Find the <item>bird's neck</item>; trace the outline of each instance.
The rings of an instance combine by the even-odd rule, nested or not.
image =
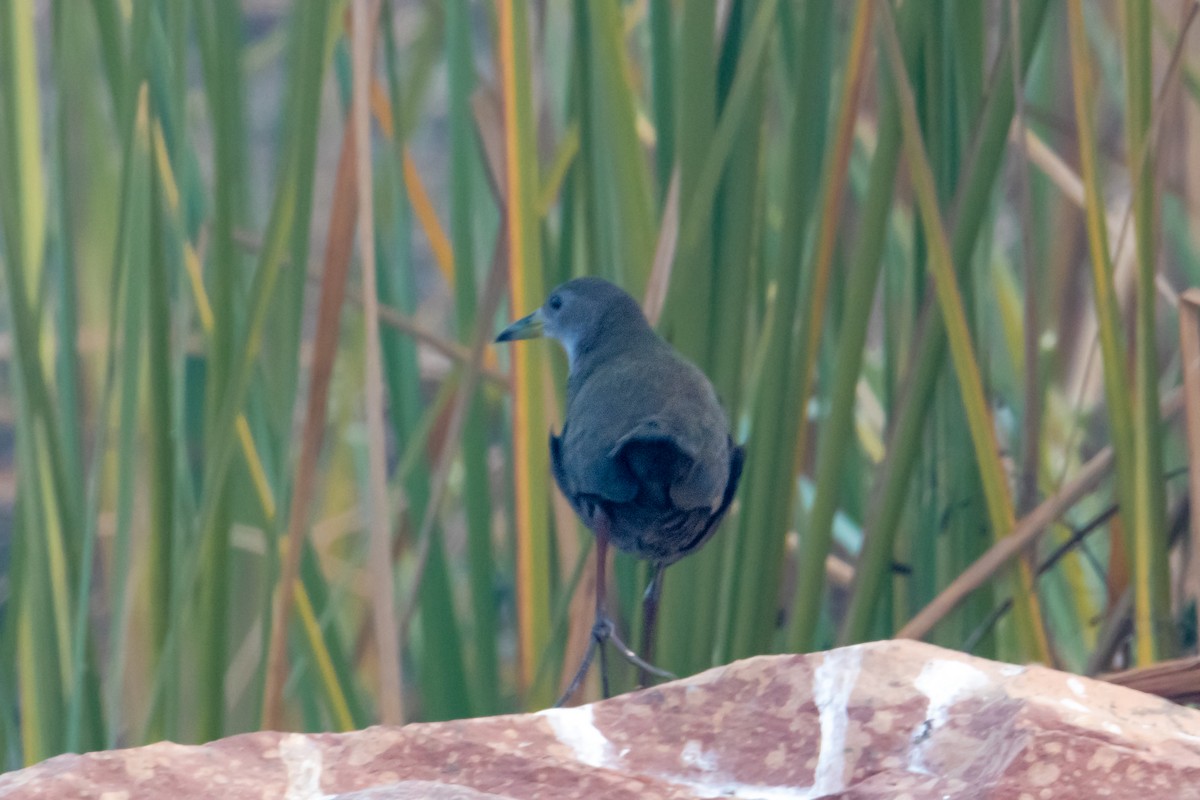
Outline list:
[[[562,342],[568,356],[569,368],[568,385],[569,393],[586,381],[590,374],[605,363],[628,358],[636,354],[654,352],[667,345],[642,317],[635,320],[606,320],[606,324],[586,339],[572,343]]]

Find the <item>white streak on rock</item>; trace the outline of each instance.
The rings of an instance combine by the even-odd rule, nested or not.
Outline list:
[[[693,767],[703,772],[708,773],[714,772],[717,768],[716,759],[713,753],[706,751],[698,740],[688,740],[684,745],[680,755],[681,760],[685,765]]]
[[[580,707],[548,709],[538,713],[546,718],[559,741],[573,750],[577,759],[582,763],[595,767],[609,767],[614,761],[614,746],[595,725],[593,706],[585,705]]]
[[[861,670],[863,655],[861,647],[853,646],[827,652],[813,675],[813,700],[818,709],[821,733],[820,748],[811,795],[815,797],[840,792],[845,788],[845,748],[848,723],[848,704]]]
[[[1069,688],[1076,696],[1081,697],[1086,696],[1086,690],[1082,681],[1075,677],[1068,677],[1066,682]]]
[[[989,678],[984,672],[963,662],[945,659],[936,659],[925,664],[913,685],[930,700],[925,717],[913,732],[913,740],[909,755],[908,770],[925,774],[933,773],[924,759],[923,745],[933,733],[945,724],[949,716],[949,709],[961,698],[989,684]]]
[[[1091,709],[1084,705],[1074,700],[1067,698],[1062,698],[1059,701],[1062,706],[1071,709],[1080,713],[1087,714],[1091,713]]]
[[[745,798],[749,800],[809,800],[817,796],[812,789],[781,786],[766,786],[728,781],[715,780],[710,782],[702,782],[679,776],[665,776],[660,776],[674,785],[684,788],[700,798]]]
[[[287,787],[284,796],[286,800],[320,800],[329,796],[320,790],[320,780],[323,768],[321,751],[306,736],[298,734],[289,734],[281,739],[278,746],[281,760],[285,767],[287,775]]]
[[[658,776],[705,798],[733,797],[760,800],[807,800],[841,792],[846,788],[846,740],[849,724],[848,705],[862,668],[863,650],[859,645],[828,651],[814,673],[812,693],[813,701],[818,710],[821,733],[820,748],[812,786],[770,786],[744,783],[733,780],[720,768],[715,754],[702,748],[698,741],[686,741],[680,755],[681,763],[697,771],[691,774]]]

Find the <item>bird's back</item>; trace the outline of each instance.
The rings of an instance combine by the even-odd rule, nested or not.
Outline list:
[[[561,439],[551,440],[555,478],[578,512],[592,528],[598,512],[606,515],[611,540],[621,549],[662,562],[671,562],[699,546],[710,534],[727,506],[740,473],[741,453],[728,436],[728,422],[709,381],[698,368],[679,357],[665,342],[655,336],[654,341],[577,366],[569,382],[567,416]]]

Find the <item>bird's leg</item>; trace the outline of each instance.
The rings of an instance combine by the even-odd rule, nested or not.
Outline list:
[[[598,649],[602,649],[593,635],[585,654],[584,658],[567,688],[552,706],[558,708],[563,706],[575,693],[579,688],[588,671]]]
[[[647,662],[653,662],[657,615],[662,588],[663,576],[665,567],[661,561],[654,561],[651,566],[652,574],[643,598],[643,625],[641,647],[641,656]],[[646,687],[649,683],[649,675],[651,671],[644,668],[639,669],[639,687]]]
[[[603,622],[606,628],[603,638],[611,642],[628,662],[639,669],[639,687],[644,687],[648,682],[647,674],[653,674],[668,679],[675,679],[677,676],[670,672],[659,668],[650,663],[648,659],[638,655],[617,633],[614,625],[605,614]],[[661,567],[656,564],[657,574],[654,580],[656,584],[661,582]],[[657,593],[652,600],[656,608],[657,602]],[[597,626],[603,624],[598,616],[597,621]],[[653,626],[653,617],[648,623]],[[646,647],[645,640],[642,647]],[[598,606],[598,615],[601,611]]]
[[[624,658],[639,669],[641,675],[648,673],[669,679],[676,678],[674,674],[656,667],[637,655],[620,637],[616,632],[614,623],[607,613],[606,594],[606,557],[608,541],[608,524],[606,519],[597,520],[594,532],[596,543],[596,595],[595,618],[590,641],[583,660],[564,693],[555,703],[555,707],[562,707],[580,687],[594,658],[599,654],[603,698],[611,696],[606,653],[604,647],[605,642],[612,642]]]
[[[607,699],[611,696],[607,657],[606,650],[604,646],[604,640],[612,635],[610,623],[610,627],[607,636],[594,637],[599,658],[602,698]]]
[[[608,523],[606,518],[597,526],[596,537],[596,596],[595,617],[593,629],[593,644],[599,651],[602,697],[606,699],[610,696],[610,689],[607,658],[604,646],[606,640],[612,637],[615,627],[606,610],[606,565]]]
[[[606,656],[603,647],[604,642],[612,636],[613,624],[606,612],[606,579],[607,521],[598,521],[595,529],[596,551],[596,601],[594,622],[590,640],[584,658],[567,688],[553,706],[561,707],[571,698],[581,685],[598,651],[600,656],[602,691],[605,698],[609,697],[609,687]]]

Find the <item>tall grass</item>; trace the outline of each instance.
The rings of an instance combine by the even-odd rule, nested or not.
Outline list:
[[[589,631],[590,539],[548,479],[546,434],[561,421],[565,363],[549,343],[495,351],[486,345],[503,320],[532,311],[553,285],[576,274],[602,274],[641,296],[661,332],[711,376],[749,455],[738,502],[710,545],[667,572],[656,651],[663,666],[683,675],[745,656],[912,634],[988,656],[1096,671],[1195,651],[1197,564],[1187,532],[1185,466],[1197,474],[1196,432],[1183,436],[1179,409],[1197,405],[1194,352],[1200,176],[1195,160],[1194,2],[793,3],[772,0],[303,3],[272,12],[254,2],[0,2],[0,259],[3,277],[0,495],[0,745],[8,768],[64,752],[168,739],[197,741],[261,727],[319,730],[540,708],[555,695]],[[644,567],[618,554],[613,571],[618,622],[636,640]]]

